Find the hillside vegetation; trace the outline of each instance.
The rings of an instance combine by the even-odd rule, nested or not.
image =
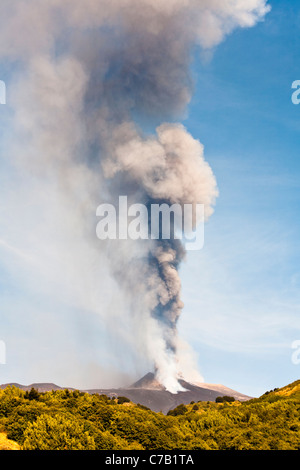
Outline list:
[[[20,450],[20,446],[15,442],[8,439],[6,433],[2,432],[0,432],[0,450]]]
[[[78,391],[63,390],[41,393],[33,389],[28,393],[14,387],[8,387],[4,390],[0,390],[0,448],[31,450],[74,450],[78,449],[95,450],[169,450],[173,449],[190,450],[300,450],[300,380],[285,387],[265,393],[262,397],[244,402],[221,400],[217,402],[202,402],[180,405],[166,415],[154,412],[141,405],[136,405],[130,402],[124,397],[112,399],[104,395],[82,393]]]

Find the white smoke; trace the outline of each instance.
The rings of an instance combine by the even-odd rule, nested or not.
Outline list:
[[[264,0],[76,0],[1,0],[0,59],[12,69],[11,94],[14,114],[13,119],[14,138],[8,153],[22,181],[33,178],[34,183],[31,188],[24,183],[14,191],[33,191],[36,196],[40,193],[44,204],[43,223],[35,222],[35,237],[45,240],[36,257],[42,280],[56,277],[57,290],[63,285],[74,303],[97,312],[111,326],[110,313],[99,306],[104,295],[99,277],[103,276],[102,266],[108,263],[110,271],[123,290],[131,314],[132,338],[138,353],[153,361],[159,381],[174,393],[181,388],[177,379],[191,373],[192,357],[177,335],[176,325],[183,306],[180,297],[181,284],[178,269],[185,252],[180,244],[164,243],[97,243],[94,231],[96,206],[104,200],[113,200],[124,191],[134,202],[164,201],[171,204],[204,203],[206,219],[211,216],[218,192],[214,175],[204,157],[202,144],[193,138],[181,124],[173,122],[182,116],[192,95],[192,83],[189,70],[192,48],[196,45],[203,49],[213,48],[236,27],[250,27],[263,18],[269,9]],[[146,135],[138,124],[146,118],[157,125],[155,133]],[[28,242],[27,250],[34,250],[34,239],[24,237]],[[62,267],[65,276],[57,275]],[[22,227],[29,233],[32,227]]]

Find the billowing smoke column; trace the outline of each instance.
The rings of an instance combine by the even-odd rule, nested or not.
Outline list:
[[[84,229],[92,219],[91,214],[102,201],[116,202],[118,195],[125,194],[130,202],[180,204],[205,204],[205,219],[212,214],[217,192],[216,182],[212,171],[203,156],[203,148],[178,121],[184,113],[192,95],[192,84],[189,69],[194,46],[205,49],[214,47],[236,27],[251,27],[267,13],[266,0],[84,0],[1,0],[0,56],[12,66],[14,81],[14,109],[15,143],[13,148],[16,164],[55,185],[62,205],[72,206],[72,220],[77,220],[82,234],[82,244],[96,244],[95,251],[106,250],[114,275],[128,296],[134,329],[133,336],[137,349],[153,362],[159,379],[172,393],[179,390],[178,376],[186,374],[181,361],[176,326],[183,306],[180,297],[181,284],[178,269],[185,254],[183,246],[178,240],[148,240],[145,244],[131,241],[97,244],[91,229]]]
[[[148,205],[165,203],[169,205],[177,204],[181,205],[201,203],[205,205],[205,216],[209,218],[217,193],[216,182],[210,167],[203,158],[203,147],[179,124],[162,124],[156,129],[157,137],[141,137],[131,123],[122,125],[117,131],[125,138],[125,144],[120,144],[117,137],[118,145],[104,165],[105,175],[110,178],[120,174],[122,183],[118,186],[117,195],[122,188],[132,198]],[[182,242],[171,237],[167,240],[160,238],[146,243],[144,255],[140,259],[137,269],[130,272],[122,269],[117,273],[122,284],[127,283],[128,290],[132,292],[132,286],[138,283],[143,296],[147,300],[140,308],[148,310],[158,330],[161,342],[158,346],[155,340],[156,334],[149,337],[149,347],[153,349],[150,354],[156,354],[157,379],[172,391],[181,389],[177,379],[181,371],[178,370],[177,355],[178,340],[176,327],[183,305],[180,297],[181,291],[181,284],[178,270],[185,253]]]

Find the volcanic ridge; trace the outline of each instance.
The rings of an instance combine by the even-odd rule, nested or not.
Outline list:
[[[82,390],[82,392],[104,394],[110,397],[116,397],[125,396],[134,403],[143,405],[151,409],[152,411],[165,413],[181,404],[188,404],[192,401],[196,402],[201,401],[215,401],[216,398],[222,396],[230,396],[239,401],[245,401],[252,398],[222,385],[217,384],[197,383],[190,383],[184,380],[179,380],[180,384],[185,390],[175,394],[168,391],[156,379],[154,373],[148,373],[136,382],[128,386],[120,388],[104,389],[94,389]],[[74,388],[58,386],[52,383],[35,383],[28,385],[23,385],[17,383],[1,384],[0,388],[5,388],[11,384],[23,390],[29,390],[33,387],[40,392],[65,389],[74,390]]]

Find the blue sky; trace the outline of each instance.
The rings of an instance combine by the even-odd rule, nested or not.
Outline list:
[[[193,347],[197,355],[200,370],[206,382],[220,383],[250,395],[257,396],[273,388],[285,385],[299,378],[300,366],[292,363],[292,342],[300,338],[300,220],[299,216],[300,202],[300,106],[291,104],[292,82],[300,78],[299,48],[300,44],[300,5],[293,1],[270,0],[272,10],[263,21],[251,29],[237,29],[211,53],[205,56],[196,51],[193,66],[195,89],[184,123],[190,133],[205,145],[205,155],[216,176],[220,193],[215,210],[205,229],[205,244],[203,250],[189,253],[181,269],[184,309],[179,325],[179,332]],[[111,369],[126,365],[131,359],[131,353],[113,358],[104,324],[97,316],[90,315],[87,321],[67,298],[57,299],[52,294],[57,287],[54,282],[49,291],[36,293],[37,277],[29,278],[26,265],[13,247],[0,244],[1,339],[7,344],[7,363],[0,366],[0,383],[15,381],[21,382],[52,381],[75,387],[100,385],[88,382],[89,375],[104,363]],[[11,170],[3,158],[0,175],[1,187],[7,198],[0,203],[0,233],[10,234],[11,240],[24,245],[20,204],[10,189]],[[1,139],[0,152],[5,155],[4,132],[9,125],[10,106],[0,106]],[[34,201],[34,191],[31,199],[25,199],[28,205],[42,207],[46,193]],[[0,79],[8,79],[8,71],[4,69]],[[44,234],[51,246],[51,234]],[[102,386],[115,385],[106,381]],[[78,369],[78,383],[74,378]],[[6,206],[13,210],[9,215]]]
[[[291,103],[291,83],[300,77],[299,49],[300,7],[296,2],[270,1],[273,10],[254,28],[236,31],[227,38],[206,61],[195,60],[196,89],[185,124],[194,136],[204,144],[206,158],[212,167],[217,179],[220,193],[214,214],[206,226],[204,250],[189,257],[182,271],[185,312],[181,320],[181,328],[198,353],[200,368],[207,382],[219,382],[256,396],[267,390],[289,383],[299,378],[299,367],[291,363],[291,343],[300,337],[300,216],[300,164],[299,160],[300,128],[300,107]]]

